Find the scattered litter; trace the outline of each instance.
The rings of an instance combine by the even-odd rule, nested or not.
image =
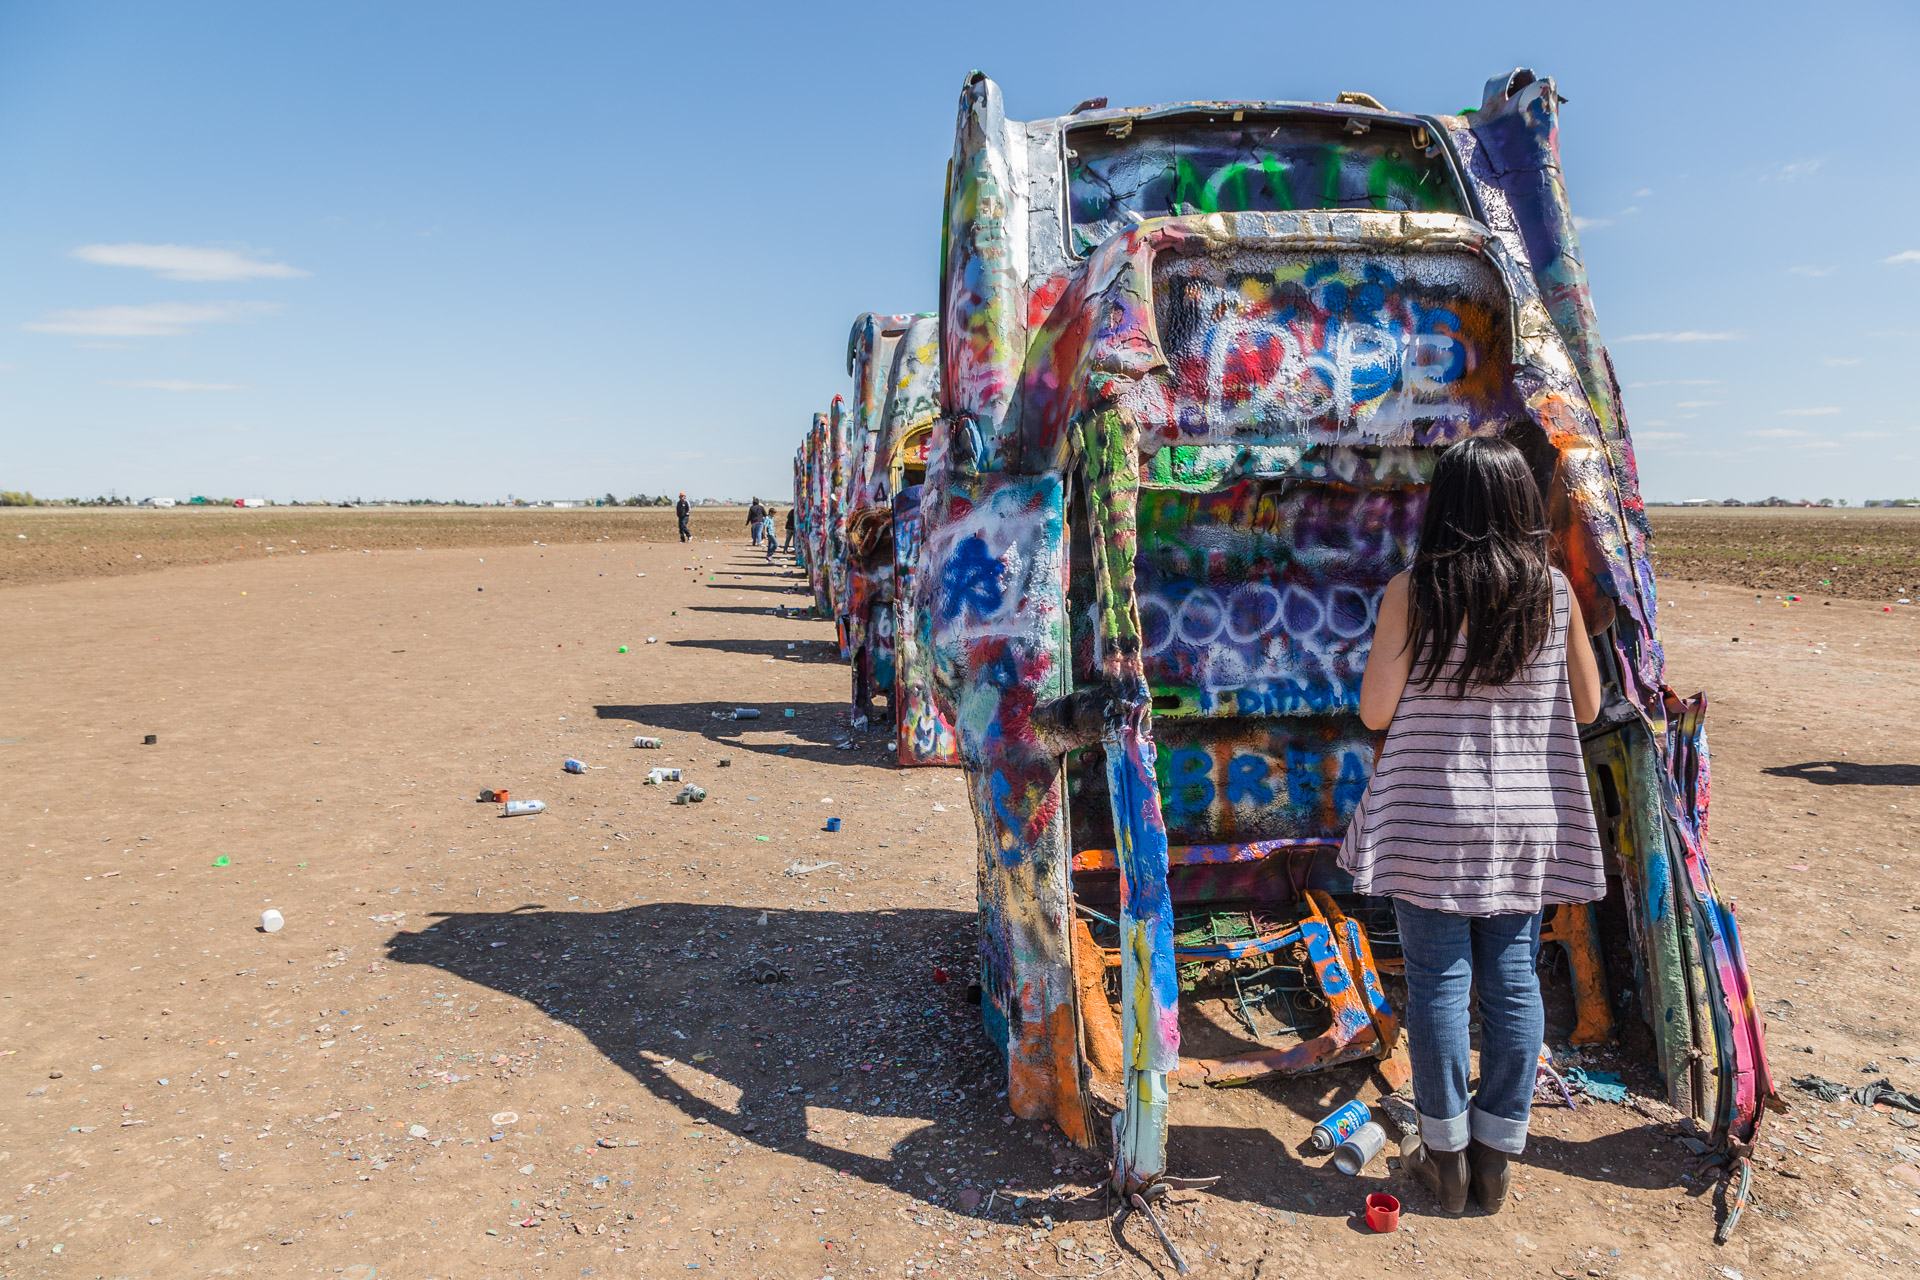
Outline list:
[[[654,644],[658,642],[658,638],[656,637],[650,636],[646,638],[646,644]]]
[[[1379,1123],[1369,1120],[1335,1149],[1332,1162],[1339,1171],[1350,1176],[1356,1176],[1383,1150],[1386,1139],[1385,1130]]]
[[[143,739],[143,745],[157,745],[157,735],[153,734],[146,734]]]
[[[662,749],[662,741],[659,737],[636,736],[633,740],[633,747],[639,749]]]
[[[837,832],[841,830],[842,820],[838,817],[831,817],[827,819],[824,829],[828,832]]]
[[[703,802],[707,797],[707,791],[696,784],[687,783],[674,798],[673,803],[682,805]]]
[[[1365,1219],[1369,1227],[1377,1233],[1389,1233],[1397,1230],[1401,1209],[1400,1202],[1392,1195],[1380,1191],[1367,1196]]]
[[[1850,1095],[1851,1091],[1845,1085],[1825,1079],[1815,1074],[1810,1074],[1791,1078],[1794,1086],[1817,1097],[1824,1102],[1835,1102]]]
[[[516,1123],[519,1118],[516,1112],[508,1111],[502,1111],[493,1115],[490,1122],[494,1125],[504,1127]]]
[[[737,708],[731,714],[732,720],[758,720],[761,716],[761,711],[756,708]]]
[[[506,803],[509,799],[509,794],[507,790],[482,789],[477,800],[481,803]]]
[[[770,960],[763,958],[754,958],[735,977],[740,981],[749,981],[763,985],[767,985],[791,981],[792,977],[791,971],[781,967]]]
[[[718,759],[716,767],[721,768],[730,768],[732,763],[731,758],[727,757],[722,757]]]
[[[682,771],[678,768],[661,767],[651,769],[646,777],[644,785],[658,785],[663,782],[682,782]]]
[[[629,652],[629,647],[625,645],[618,646],[617,652],[623,654]]]
[[[231,865],[230,858],[226,855],[220,855],[212,861],[211,866],[216,867],[225,867]]]
[[[264,932],[271,933],[279,931],[284,925],[284,919],[281,912],[275,909],[266,909],[260,917],[260,929]]]
[[[503,816],[524,816],[537,814],[543,812],[546,807],[543,801],[537,800],[527,800],[523,801],[511,801],[505,805]]]
[[[1591,1070],[1577,1066],[1568,1068],[1564,1076],[1566,1083],[1572,1088],[1584,1093],[1594,1100],[1615,1103],[1626,1103],[1628,1095],[1628,1090],[1623,1080],[1617,1074],[1599,1070]]]
[[[423,1125],[415,1124],[409,1128],[409,1135],[417,1139],[426,1139],[429,1135],[429,1130]]]
[[[564,761],[563,767],[566,772],[573,774],[584,774],[587,770],[587,766],[580,760],[569,758]]]
[[[1884,1105],[1920,1115],[1920,1096],[1895,1089],[1886,1077],[1853,1091],[1854,1101],[1862,1106]]]
[[[786,868],[784,874],[791,876],[803,875],[830,867],[840,865],[837,861],[828,861],[809,865],[796,862]]]

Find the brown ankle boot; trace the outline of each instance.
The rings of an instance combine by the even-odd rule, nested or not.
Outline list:
[[[1470,1186],[1474,1198],[1487,1213],[1497,1213],[1504,1205],[1510,1188],[1511,1176],[1508,1153],[1490,1147],[1475,1139],[1470,1141],[1467,1151],[1467,1161],[1470,1171]]]
[[[1459,1214],[1465,1209],[1469,1187],[1469,1169],[1466,1151],[1443,1152],[1435,1151],[1418,1139],[1402,1152],[1402,1167],[1413,1174],[1434,1193],[1443,1211],[1450,1214]]]

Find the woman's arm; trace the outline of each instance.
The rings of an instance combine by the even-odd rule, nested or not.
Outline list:
[[[1597,664],[1577,597],[1569,590],[1568,595],[1571,613],[1567,630],[1567,668],[1572,701],[1577,723],[1590,725],[1597,717],[1601,708],[1602,688]]]
[[[1358,713],[1368,728],[1381,732],[1389,726],[1410,676],[1412,648],[1409,626],[1409,598],[1408,573],[1402,572],[1391,579],[1385,588],[1378,611],[1370,655],[1362,679]]]

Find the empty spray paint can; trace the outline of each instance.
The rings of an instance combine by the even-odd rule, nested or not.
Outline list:
[[[756,708],[737,708],[732,713],[732,720],[755,720],[761,717],[761,711]]]
[[[1324,1153],[1332,1151],[1371,1120],[1370,1108],[1357,1098],[1343,1105],[1327,1116],[1314,1127],[1309,1141],[1314,1150]]]
[[[678,768],[663,768],[650,769],[647,776],[646,785],[657,785],[663,782],[678,782],[682,780],[682,771]]]
[[[523,801],[511,801],[506,804],[503,816],[523,816],[537,814],[544,811],[546,807],[543,801],[536,800],[527,800]]]
[[[633,740],[633,747],[641,749],[660,749],[662,745],[662,740],[656,737],[636,736]]]
[[[564,761],[564,770],[573,774],[583,774],[587,771],[587,767],[583,762],[576,759],[569,758]]]
[[[695,784],[688,783],[674,797],[673,803],[678,804],[698,803],[704,801],[707,795],[706,791]]]
[[[1357,1175],[1383,1149],[1386,1138],[1385,1130],[1378,1122],[1369,1121],[1358,1129],[1335,1150],[1332,1163],[1342,1172],[1349,1175]]]

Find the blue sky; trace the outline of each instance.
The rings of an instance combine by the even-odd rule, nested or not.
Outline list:
[[[812,412],[845,387],[843,343],[855,313],[932,308],[942,180],[961,78],[977,66],[1002,83],[1011,115],[1043,118],[1099,94],[1120,105],[1202,98],[1327,99],[1348,88],[1418,112],[1476,106],[1486,77],[1523,64],[1555,77],[1565,95],[1561,145],[1603,327],[1624,383],[1648,497],[1869,497],[1920,494],[1920,412],[1908,391],[1920,338],[1920,222],[1910,109],[1920,18],[1912,4],[1219,6],[1033,3],[929,6],[13,3],[0,7],[0,486],[44,494],[531,497],[688,490],[699,497],[788,492],[792,452]]]

